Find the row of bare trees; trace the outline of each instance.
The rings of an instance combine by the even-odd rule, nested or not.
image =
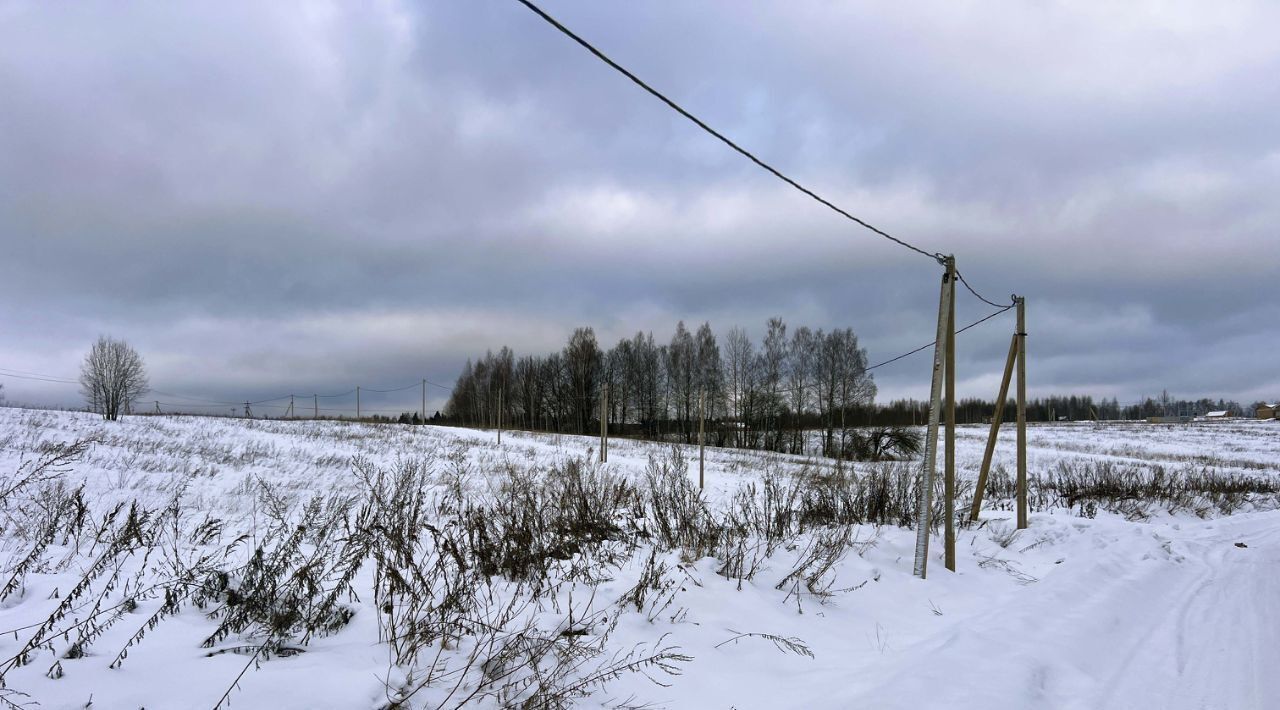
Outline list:
[[[875,384],[866,369],[866,353],[851,329],[815,330],[803,326],[790,331],[780,318],[769,319],[761,342],[755,343],[742,328],[733,327],[720,342],[707,322],[692,331],[680,322],[669,342],[657,342],[652,333],[640,332],[603,351],[592,328],[577,328],[559,353],[518,356],[507,346],[465,365],[444,413],[451,422],[473,426],[496,426],[500,419],[506,426],[534,430],[586,434],[598,428],[602,397],[607,396],[606,419],[611,432],[654,439],[692,442],[702,413],[713,444],[808,454],[815,444],[814,429],[825,453],[842,449],[849,428],[855,423],[849,413],[865,409],[874,400]]]

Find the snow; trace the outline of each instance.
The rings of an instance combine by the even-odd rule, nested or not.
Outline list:
[[[1032,514],[1029,530],[1013,532],[1010,511],[984,511],[983,524],[959,530],[957,573],[943,569],[941,540],[933,541],[928,580],[912,577],[913,531],[891,526],[857,526],[854,550],[835,567],[835,595],[826,601],[774,588],[797,553],[785,550],[742,586],[717,574],[716,560],[665,558],[682,581],[662,613],[622,613],[609,644],[618,651],[663,640],[691,658],[677,676],[622,675],[579,705],[604,708],[626,700],[673,708],[1186,708],[1262,708],[1274,706],[1280,679],[1272,670],[1280,663],[1280,511],[1254,510],[1212,520],[1181,513],[1138,522],[1102,512],[1092,519],[1056,509]],[[595,438],[506,432],[499,447],[492,432],[432,427],[155,416],[110,423],[79,413],[0,408],[0,476],[12,472],[44,443],[99,436],[102,440],[64,475],[85,488],[97,511],[133,498],[160,507],[180,491],[187,504],[227,519],[229,529],[254,534],[266,524],[259,497],[261,484],[295,502],[315,492],[356,492],[353,458],[384,467],[410,457],[432,462],[467,461],[478,474],[477,487],[506,466],[539,466],[594,454]],[[200,645],[213,623],[192,608],[155,627],[119,669],[108,668],[117,649],[157,606],[153,603],[125,616],[81,659],[61,659],[62,678],[45,677],[57,655],[42,648],[33,663],[8,671],[4,684],[51,708],[212,708],[250,659],[235,652],[212,654]],[[1028,463],[1034,472],[1081,459],[1197,467],[1256,476],[1280,476],[1280,426],[1246,419],[1207,426],[1122,423],[1030,426]],[[230,696],[232,706],[242,708],[376,708],[387,704],[385,682],[403,680],[379,637],[372,595],[362,595],[350,624],[331,636],[313,638],[302,654],[268,659],[246,673]],[[0,662],[12,656],[89,564],[88,558],[28,575],[24,589],[0,603]],[[708,498],[721,501],[768,469],[790,471],[806,464],[804,457],[707,448]],[[573,603],[606,606],[635,586],[648,554],[641,550],[598,585],[572,584]],[[668,446],[613,439],[607,468],[638,479],[651,456]],[[957,461],[963,477],[976,477],[987,426],[960,427]],[[0,548],[5,580],[31,545],[6,522]],[[1002,431],[995,462],[1013,470],[1013,431]],[[446,695],[431,689],[415,697],[413,707],[435,707]],[[795,640],[807,653],[779,646],[761,634]],[[696,447],[687,447],[692,476],[697,478]],[[371,571],[362,569],[356,584],[371,585]]]

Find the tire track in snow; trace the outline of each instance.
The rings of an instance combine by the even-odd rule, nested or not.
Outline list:
[[[1168,710],[1249,709],[1271,707],[1280,693],[1280,577],[1280,511],[1214,521],[1121,528],[1097,554],[1078,547],[1070,559],[1036,584],[993,601],[993,607],[963,619],[905,648],[893,657],[849,673],[844,685],[855,684],[842,699],[814,697],[815,707],[937,708],[1120,710],[1159,708]],[[1112,531],[1094,530],[1103,540]]]

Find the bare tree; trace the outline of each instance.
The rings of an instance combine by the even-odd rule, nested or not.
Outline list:
[[[692,443],[692,429],[691,422],[694,415],[694,407],[698,396],[697,389],[697,345],[692,335],[681,320],[677,325],[676,331],[667,350],[667,378],[675,407],[675,416],[680,425],[686,443]]]
[[[782,379],[788,364],[787,360],[789,355],[786,336],[786,326],[781,318],[775,317],[768,320],[766,333],[759,356],[763,388],[765,430],[767,439],[764,448],[778,451],[782,451],[783,429],[783,416],[785,412],[785,403],[782,397]]]
[[[754,359],[754,351],[752,342],[743,329],[735,326],[728,333],[723,357],[725,361],[724,368],[729,379],[728,396],[735,434],[733,442],[734,446],[745,446],[744,430],[750,410],[748,405],[750,382],[750,366]]]
[[[816,387],[816,373],[818,366],[821,336],[816,336],[807,326],[802,326],[793,331],[788,362],[787,377],[793,421],[793,434],[790,449],[792,453],[803,454],[805,450],[804,419],[807,412],[811,409],[812,389]]]
[[[719,346],[709,323],[704,322],[698,329],[695,337],[696,349],[695,356],[697,388],[704,398],[706,419],[712,421],[718,419],[725,397],[724,392],[725,386],[723,365]]]
[[[124,341],[101,335],[86,356],[81,369],[80,382],[83,393],[92,411],[100,413],[108,420],[115,421],[121,414],[129,411],[133,402],[148,391],[149,386],[144,364],[138,353]]]
[[[590,426],[600,395],[602,354],[592,327],[576,328],[563,352],[564,365],[571,389],[570,409],[574,413],[575,433],[584,434],[590,430]]]

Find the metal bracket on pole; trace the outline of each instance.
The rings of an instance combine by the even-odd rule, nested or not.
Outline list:
[[[926,452],[918,489],[918,509],[916,518],[917,534],[915,551],[914,574],[922,578],[926,577],[932,499],[937,453],[937,439],[940,415],[948,331],[948,322],[954,275],[954,257],[947,256],[944,261],[946,268],[942,280],[937,327],[934,351],[929,420],[926,438]]]

